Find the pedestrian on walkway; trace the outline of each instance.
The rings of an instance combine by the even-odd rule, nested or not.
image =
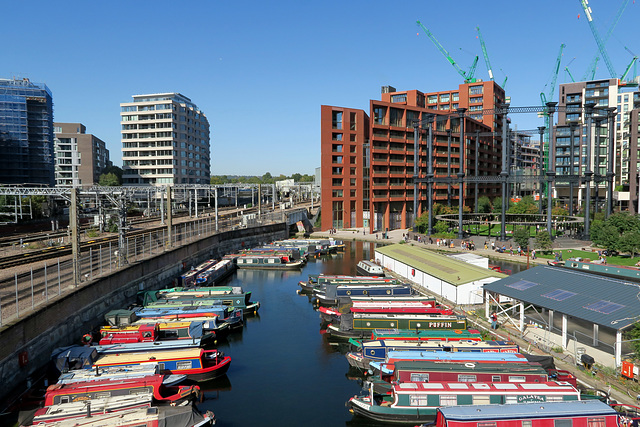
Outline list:
[[[495,330],[498,327],[497,322],[497,315],[495,311],[493,311],[490,316],[491,324],[491,328]]]

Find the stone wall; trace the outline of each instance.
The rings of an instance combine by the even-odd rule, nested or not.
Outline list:
[[[0,405],[4,408],[2,404],[26,389],[31,382],[42,376],[46,369],[52,349],[80,343],[81,336],[104,324],[104,316],[109,310],[125,308],[134,302],[138,291],[169,287],[184,270],[209,258],[217,258],[237,250],[288,237],[287,226],[283,223],[279,224],[229,231],[204,238],[189,245],[180,247],[149,259],[132,264],[107,276],[97,278],[51,301],[48,306],[4,326],[0,332],[0,381],[3,386],[0,390]],[[21,354],[27,356],[28,362],[21,367],[19,360]]]

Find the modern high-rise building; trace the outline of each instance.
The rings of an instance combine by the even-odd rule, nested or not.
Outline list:
[[[101,172],[110,165],[109,152],[106,148],[105,142],[91,134],[86,134],[86,127],[80,123],[54,123],[55,171],[56,187],[74,187],[98,184]]]
[[[210,184],[210,142],[209,123],[204,113],[187,97],[179,93],[159,93],[144,95],[134,95],[133,102],[121,103],[122,150],[123,164],[123,185]]]
[[[496,176],[501,173],[501,140],[494,135],[501,133],[502,121],[497,114],[484,115],[482,110],[494,108],[505,101],[504,90],[491,81],[461,84],[457,90],[429,93],[424,93],[417,90],[399,91],[389,86],[383,86],[381,100],[369,100],[369,115],[363,110],[325,105],[321,106],[321,153],[322,229],[364,227],[371,231],[412,227],[414,219],[414,123],[433,115],[433,171],[435,177],[455,176],[460,170],[460,120],[457,108],[473,108],[474,117],[464,114],[464,130],[466,146],[464,171],[467,175]],[[476,194],[493,198],[501,195],[500,183],[482,183],[477,185],[466,185],[462,203],[473,208]],[[459,184],[434,183],[432,200],[436,203],[459,205]],[[421,132],[419,144],[419,177],[425,177],[428,173],[426,132]],[[419,184],[418,215],[428,210],[426,184]]]
[[[555,133],[556,145],[554,156],[555,172],[560,175],[567,175],[571,174],[583,176],[588,167],[594,174],[590,185],[593,202],[599,201],[595,209],[602,209],[607,195],[607,182],[606,177],[608,169],[609,150],[613,148],[613,159],[614,185],[628,185],[631,177],[630,114],[640,93],[632,91],[637,88],[626,84],[618,79],[607,79],[561,84],[559,88],[559,105],[558,120]],[[610,148],[609,142],[609,126],[606,119],[607,115],[606,108],[616,108],[615,127],[615,140]],[[569,199],[571,186],[567,183],[557,182],[555,186],[555,196],[567,205]],[[587,122],[584,107],[589,104],[594,104],[596,112],[593,116],[593,126],[590,136],[586,132]],[[578,201],[574,206],[580,206],[584,198],[585,184],[574,185],[573,198]],[[629,209],[628,200],[618,200],[617,207],[622,210]],[[590,148],[591,158],[587,159],[587,140],[591,141]]]
[[[629,142],[629,180],[627,185],[622,185],[621,191],[617,191],[617,195],[628,200],[628,209],[631,214],[636,214],[640,213],[640,208],[639,204],[640,196],[640,93],[635,92],[634,95],[634,109],[629,112],[630,129]]]
[[[36,184],[54,186],[53,108],[52,93],[45,84],[31,82],[29,79],[0,79],[0,184]]]

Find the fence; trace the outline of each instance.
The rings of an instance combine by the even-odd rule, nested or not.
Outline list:
[[[80,286],[94,279],[123,267],[130,263],[147,259],[173,248],[186,245],[219,232],[240,228],[237,218],[216,221],[216,217],[207,217],[193,221],[177,224],[172,227],[172,242],[168,242],[168,233],[166,228],[125,237],[125,248],[121,254],[117,244],[107,243],[83,249],[79,258]],[[0,280],[0,327],[9,320],[23,316],[35,310],[41,305],[74,289],[75,285],[73,275],[73,261],[69,259],[58,259],[46,262],[42,268],[36,269],[32,267],[28,273],[16,273],[11,277]],[[245,222],[247,227],[284,222],[283,212],[270,212]]]

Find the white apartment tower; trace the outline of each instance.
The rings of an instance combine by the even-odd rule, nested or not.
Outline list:
[[[133,95],[133,102],[121,103],[122,153],[123,161],[123,185],[210,184],[210,142],[209,123],[203,112],[187,97],[179,93],[159,93],[144,95]]]

